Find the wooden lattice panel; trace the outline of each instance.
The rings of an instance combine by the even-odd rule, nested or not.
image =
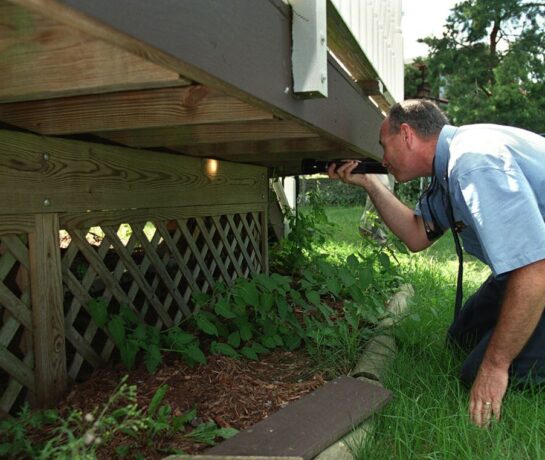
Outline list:
[[[84,378],[91,370],[106,363],[114,351],[114,346],[106,332],[95,325],[86,309],[92,299],[101,299],[107,303],[110,312],[116,313],[122,304],[128,306],[149,324],[168,327],[177,323],[193,309],[192,297],[193,292],[207,292],[218,280],[230,284],[238,277],[262,271],[264,266],[262,250],[262,211],[214,216],[204,216],[117,225],[103,225],[85,228],[66,228],[62,246],[62,274],[65,291],[65,321],[68,373],[74,379]]]
[[[29,276],[29,253],[26,235],[2,235],[0,239],[0,417],[15,411],[25,399],[31,399],[34,391],[34,359],[32,339],[32,323],[31,300]]]

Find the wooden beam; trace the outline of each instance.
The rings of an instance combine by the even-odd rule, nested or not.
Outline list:
[[[289,154],[297,152],[334,151],[334,150],[343,151],[342,147],[331,142],[320,138],[296,138],[292,139],[275,139],[267,141],[247,142],[217,143],[194,145],[167,145],[172,149],[188,155],[195,156],[218,158],[231,159],[237,158],[237,161],[243,161],[244,157],[256,156],[261,158],[265,163],[280,154]]]
[[[169,208],[149,208],[106,211],[72,212],[59,214],[60,223],[60,227],[64,229],[83,228],[94,226],[114,226],[126,223],[144,223],[150,221],[165,221],[198,217],[219,216],[227,214],[233,214],[251,212],[260,212],[264,210],[266,205],[265,201],[258,197],[262,201],[255,203],[247,203],[228,205],[219,205],[211,201],[209,204],[197,206],[190,205],[186,206]]]
[[[311,138],[319,137],[316,133],[306,127],[290,121],[280,120],[266,120],[262,121],[217,124],[189,125],[170,127],[152,128],[136,130],[113,131],[95,134],[100,136],[131,147],[148,147],[183,145],[191,145],[207,143],[221,143],[272,140],[272,139]]]
[[[273,115],[234,98],[226,96],[200,85],[181,88],[168,88],[73,97],[47,100],[0,104],[0,120],[41,134],[67,134],[191,124],[212,123],[271,119]]]
[[[377,78],[378,74],[369,60],[362,50],[360,46],[334,5],[329,0],[327,3],[327,39],[328,47],[333,54],[340,60],[350,73],[354,80],[372,80]]]
[[[71,95],[96,93],[156,87],[181,86],[189,84],[188,80],[181,78],[177,72],[160,66],[73,28],[3,0],[0,3],[0,102],[40,99]]]
[[[377,79],[372,80],[364,80],[358,81],[359,86],[363,89],[366,94],[375,96],[379,96],[384,95],[385,88],[381,80]]]
[[[29,234],[29,248],[32,307],[33,337],[35,361],[35,386],[36,404],[41,407],[52,406],[66,392],[67,378],[64,325],[63,294],[59,240],[58,216],[54,214],[37,214],[35,231]]]
[[[290,7],[280,0],[259,1],[235,0],[220,2],[209,0],[186,0],[182,3],[168,0],[117,0],[113,3],[109,0],[11,0],[17,4],[48,16],[173,70],[189,78],[272,112],[281,118],[298,120],[317,130],[321,134],[354,150],[377,159],[383,155],[378,140],[378,132],[383,116],[331,57],[328,61],[328,76],[329,98],[300,101],[292,96]]]
[[[360,86],[368,96],[373,96],[373,100],[382,111],[387,112],[389,107],[395,103],[395,101],[392,96],[383,85],[377,72],[373,65],[367,57],[356,39],[331,1],[327,0],[327,36],[328,46],[330,50],[349,72],[353,80],[357,81]],[[379,84],[381,88],[381,92],[377,92]]]
[[[214,202],[218,204],[237,204],[266,201],[267,184],[265,168],[186,157],[181,155],[139,150],[70,140],[51,138],[30,134],[0,130],[0,214],[55,212],[165,207],[208,204]]]
[[[7,235],[19,234],[24,233],[28,233],[33,230],[35,225],[34,216],[30,214],[16,214],[14,215],[2,215],[2,218],[0,220],[0,237]]]

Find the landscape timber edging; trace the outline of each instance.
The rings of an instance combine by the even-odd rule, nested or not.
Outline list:
[[[357,378],[362,379],[380,386],[387,370],[394,358],[397,350],[394,338],[390,335],[384,334],[374,337],[367,343],[359,360],[350,375]],[[349,446],[360,446],[366,442],[373,430],[373,417],[366,420],[345,436],[320,453],[314,460],[353,460],[354,457]],[[379,328],[387,328],[394,325],[398,318],[406,311],[409,299],[414,295],[414,290],[411,284],[403,284],[387,303],[386,309],[392,314],[379,323]]]

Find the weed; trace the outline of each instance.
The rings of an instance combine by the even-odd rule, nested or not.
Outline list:
[[[136,386],[128,384],[126,375],[103,406],[90,413],[84,414],[78,409],[71,409],[66,417],[62,417],[54,410],[31,412],[26,405],[17,418],[0,422],[4,441],[0,446],[0,456],[12,458],[29,458],[42,460],[53,459],[94,459],[101,448],[109,443],[112,438],[122,435],[129,440],[116,448],[116,453],[120,459],[132,454],[136,455],[143,446],[152,447],[158,438],[168,439],[181,430],[185,431],[184,436],[196,442],[213,445],[218,437],[224,439],[233,436],[237,431],[233,429],[218,428],[214,422],[206,422],[193,429],[188,426],[197,416],[196,411],[191,410],[181,416],[173,416],[171,406],[162,403],[168,390],[166,385],[160,386],[150,401],[147,412],[137,405]],[[42,429],[47,427],[52,435],[46,441],[39,444],[32,440],[30,435],[31,429]]]

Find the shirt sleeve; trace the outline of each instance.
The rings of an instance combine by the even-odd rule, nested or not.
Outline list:
[[[545,258],[545,224],[533,191],[519,168],[504,169],[487,167],[470,170],[458,178],[455,192],[458,196],[455,201],[466,207],[462,213],[470,222],[464,222],[473,227],[481,245],[484,255],[495,275],[505,273]]]
[[[441,197],[437,188],[422,195],[415,207],[414,212],[416,216],[422,217],[426,234],[429,241],[434,241],[444,233],[447,224],[442,221],[447,218],[443,216],[444,210],[437,204],[441,202]]]

